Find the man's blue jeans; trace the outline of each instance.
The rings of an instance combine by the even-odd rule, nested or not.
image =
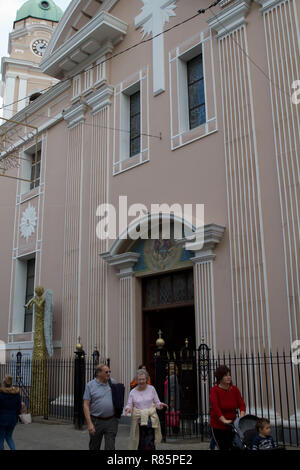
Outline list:
[[[0,425],[0,450],[4,450],[4,441],[5,439],[10,449],[11,450],[15,450],[15,446],[14,442],[12,438],[13,430],[14,432],[15,425],[8,425],[6,426]]]

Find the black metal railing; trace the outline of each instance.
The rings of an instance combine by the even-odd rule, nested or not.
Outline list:
[[[12,375],[15,386],[19,387],[22,401],[24,402],[29,413],[36,415],[41,416],[45,419],[52,418],[69,421],[74,423],[76,427],[80,428],[84,422],[83,413],[83,395],[86,383],[94,378],[95,374],[95,368],[100,362],[109,365],[109,359],[102,359],[96,350],[91,357],[87,357],[82,350],[80,354],[76,351],[75,357],[66,359],[60,358],[49,358],[45,360],[33,360],[27,357],[23,357],[21,353],[17,353],[17,359],[8,361],[4,364],[0,364],[0,381],[1,383],[5,375]]]
[[[198,438],[202,440],[210,438],[210,391],[215,382],[214,374],[217,367],[224,364],[231,369],[232,383],[238,387],[246,404],[246,412],[255,416],[268,418],[271,423],[273,437],[277,443],[290,446],[300,446],[300,366],[294,363],[292,353],[280,353],[247,354],[243,355],[231,354],[213,355],[206,344],[201,344],[197,350],[190,350],[187,346],[177,353],[169,353],[163,348],[158,349],[156,355],[156,379],[155,384],[161,400],[167,402],[169,406],[169,411],[160,413],[162,431],[164,438]]]

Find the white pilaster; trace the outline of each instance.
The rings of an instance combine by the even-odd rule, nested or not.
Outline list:
[[[20,78],[19,83],[18,102],[18,112],[22,110],[25,107],[27,103],[25,99],[24,98],[26,97],[27,93],[27,80],[23,78]]]
[[[5,85],[5,89],[3,103],[4,110],[3,113],[3,117],[10,119],[13,115],[13,105],[15,89],[15,81],[16,81],[15,77],[6,77]]]
[[[204,247],[199,251],[195,243],[195,257],[190,259],[194,264],[194,286],[195,308],[196,338],[196,343],[197,347],[204,341],[211,349],[214,354],[216,354],[216,336],[215,313],[214,277],[213,268],[213,263],[216,256],[214,252],[215,247],[219,244],[223,237],[225,228],[215,224],[210,224],[204,227]],[[189,250],[194,251],[192,246],[189,246]]]
[[[120,280],[120,288],[119,292],[120,298],[120,327],[119,331],[120,351],[120,359],[121,381],[125,386],[125,403],[127,399],[130,382],[135,373],[136,363],[136,331],[135,308],[134,271],[134,267],[141,254],[129,252],[112,256],[108,253],[101,255],[102,259],[115,268],[117,272],[117,276]]]

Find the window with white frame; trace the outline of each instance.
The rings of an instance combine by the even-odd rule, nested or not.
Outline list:
[[[140,89],[130,96],[129,110],[130,128],[129,145],[130,143],[129,156],[132,157],[135,155],[140,153],[141,143],[141,116],[140,93]]]
[[[40,149],[36,152],[38,153],[34,152],[31,156],[31,177],[30,190],[35,188],[39,186],[40,184],[40,178],[41,158],[41,149]]]
[[[149,92],[148,69],[147,67],[127,78],[115,87],[114,108],[114,138],[113,161],[113,174],[115,175],[141,164],[149,161]]]
[[[84,75],[84,91],[91,89],[93,86],[93,68],[90,67],[89,69],[85,70]]]
[[[41,168],[41,157],[42,153],[41,142],[39,142],[37,150],[35,145],[24,151],[22,159],[22,178],[31,181],[22,181],[21,188],[21,193],[23,194],[32,190],[40,186]]]
[[[215,91],[214,68],[214,59],[211,32],[207,29],[184,43],[178,46],[169,53],[170,89],[171,138],[171,145],[172,151],[180,147],[212,133],[217,130],[216,106]]]
[[[79,74],[73,78],[73,99],[79,97],[81,93],[81,75]]]
[[[139,81],[122,91],[120,98],[121,117],[120,124],[120,154],[121,160],[125,160],[140,153],[141,146],[140,142],[141,134],[141,112],[140,95],[141,97],[140,88],[140,83]]]
[[[186,62],[187,72],[188,102],[189,112],[189,128],[192,129],[206,122],[205,109],[205,97],[204,86],[203,63],[202,54],[200,54]]]
[[[34,295],[35,278],[36,258],[36,253],[31,253],[33,254],[23,256],[16,258],[15,271],[14,301],[13,316],[13,332],[16,333],[32,332],[33,328],[33,308],[27,309],[24,307]]]

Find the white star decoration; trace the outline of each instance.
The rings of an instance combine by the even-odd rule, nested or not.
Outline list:
[[[26,239],[27,242],[29,238],[33,233],[34,233],[37,219],[37,216],[35,208],[33,206],[29,205],[23,213],[21,219],[20,226],[20,230],[22,237]]]
[[[154,8],[157,7],[153,5],[153,0],[142,0],[144,4],[142,8],[142,12],[145,16],[149,16],[149,19],[143,24],[142,28],[143,38],[147,35],[150,35],[153,31],[153,16]],[[163,21],[163,25],[169,21],[170,17],[175,17],[176,15],[175,11],[176,5],[175,0],[173,3],[163,8],[161,8],[161,13]]]
[[[165,71],[164,48],[164,24],[169,21],[171,17],[175,17],[176,0],[141,0],[144,4],[139,15],[135,17],[135,28],[141,28],[143,37],[152,34],[153,39],[152,43],[153,57],[153,94],[156,96],[164,91],[165,91]]]

